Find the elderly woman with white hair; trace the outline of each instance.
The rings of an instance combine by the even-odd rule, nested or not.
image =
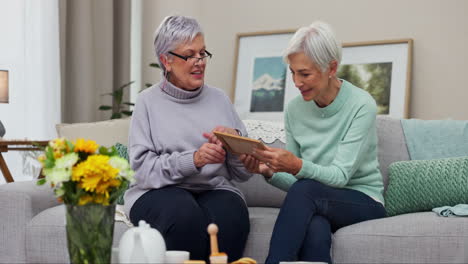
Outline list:
[[[242,156],[241,159],[250,171],[263,174],[270,184],[287,191],[287,195],[275,224],[266,263],[278,263],[282,261],[313,261],[321,263],[332,263],[330,254],[332,233],[345,226],[368,220],[380,218],[386,215],[383,196],[383,183],[377,158],[376,116],[377,110],[376,102],[367,92],[336,76],[341,57],[341,47],[329,25],[322,22],[316,22],[308,26],[300,28],[291,39],[284,55],[284,59],[289,66],[295,85],[302,94],[289,103],[285,112],[286,150],[268,147],[264,150],[258,150],[251,156]]]
[[[220,230],[218,234],[219,250],[228,253],[229,261],[239,259],[242,255],[250,228],[248,212],[242,193],[230,181],[247,181],[251,176],[237,156],[225,152],[222,145],[212,132],[214,130],[235,134],[246,134],[245,128],[235,111],[229,99],[220,89],[212,87],[204,83],[206,65],[212,54],[206,49],[202,29],[195,19],[182,16],[169,16],[164,19],[156,31],[154,42],[155,53],[163,72],[163,79],[157,84],[139,94],[132,117],[129,138],[129,150],[131,166],[135,171],[136,182],[125,192],[125,210],[134,226],[142,219],[162,233],[168,250],[189,250],[191,259],[208,260],[210,251],[207,227],[210,223],[216,223]]]

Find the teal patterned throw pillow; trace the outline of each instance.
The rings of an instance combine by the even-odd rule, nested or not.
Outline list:
[[[421,160],[403,161],[392,163],[389,167],[389,183],[385,195],[385,205],[388,216],[415,212],[430,211],[435,207],[446,206],[451,206],[468,203],[468,157],[462,157],[428,160]]]
[[[128,162],[129,160],[129,158],[127,146],[124,145],[120,143],[116,143],[114,146],[116,149],[120,157],[125,158]],[[117,202],[117,204],[123,205],[124,203],[124,193],[123,193],[118,197]],[[128,189],[128,186],[127,187]]]

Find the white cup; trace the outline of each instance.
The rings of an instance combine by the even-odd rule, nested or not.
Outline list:
[[[316,261],[281,261],[280,264],[327,264],[326,262]]]
[[[182,264],[185,262],[183,261],[189,260],[190,253],[187,251],[183,251],[169,250],[171,251],[166,251],[165,256],[165,263],[172,264]]]

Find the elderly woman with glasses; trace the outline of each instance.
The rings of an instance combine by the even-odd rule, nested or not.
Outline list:
[[[333,232],[342,227],[368,220],[385,217],[382,179],[377,158],[376,116],[377,110],[376,102],[369,93],[336,76],[341,57],[341,47],[329,25],[322,22],[316,22],[297,31],[290,41],[284,56],[291,72],[293,81],[301,94],[289,103],[285,112],[286,149],[268,148],[256,151],[252,156],[241,157],[249,171],[263,174],[269,183],[288,192],[275,224],[266,263],[278,263],[282,261],[310,261],[324,263],[331,263],[330,251]]]
[[[163,72],[163,78],[158,84],[141,92],[136,103],[131,122],[129,140],[129,149],[131,165],[135,172],[136,181],[124,195],[126,213],[135,226],[140,220],[144,220],[163,234],[168,250],[189,250],[191,259],[209,260],[210,248],[207,226],[211,223],[216,223],[219,229],[218,238],[219,250],[228,253],[230,262],[241,257],[250,228],[247,208],[242,194],[230,181],[246,181],[253,175],[247,171],[237,156],[225,152],[221,143],[212,132],[217,131],[234,134],[246,134],[245,128],[234,109],[228,97],[220,89],[204,84],[206,65],[212,55],[206,48],[202,29],[195,19],[182,16],[169,16],[164,19],[156,31],[154,42],[155,53]]]

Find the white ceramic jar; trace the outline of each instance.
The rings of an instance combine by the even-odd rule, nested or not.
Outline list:
[[[120,240],[119,249],[119,263],[165,263],[165,257],[166,247],[164,239],[160,233],[160,232],[153,228],[143,220],[139,220],[139,226],[131,228],[124,233]]]

